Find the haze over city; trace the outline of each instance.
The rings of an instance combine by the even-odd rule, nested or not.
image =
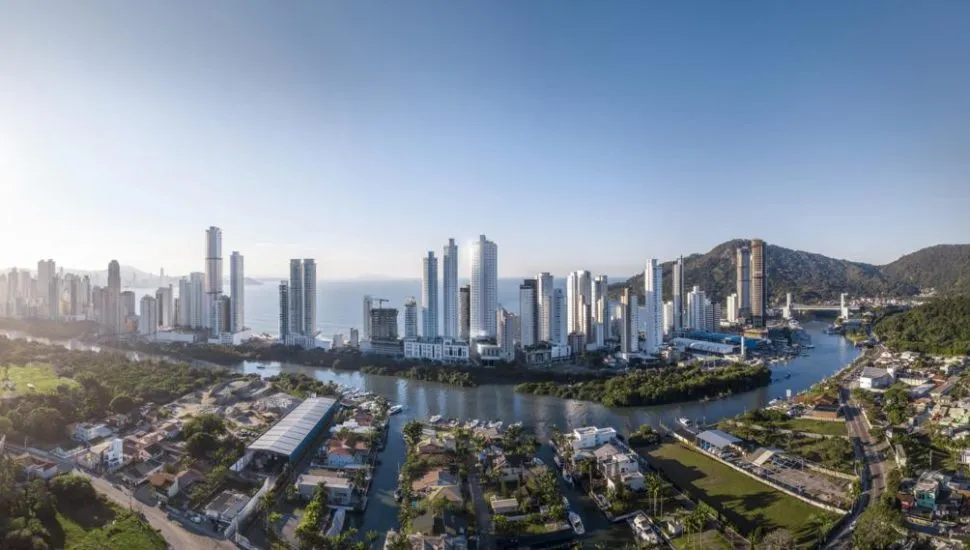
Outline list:
[[[420,257],[454,237],[462,247],[483,232],[501,248],[500,276],[567,272],[580,266],[616,276],[642,271],[644,258],[703,252],[730,238],[757,236],[778,245],[880,264],[923,246],[966,240],[970,120],[966,3],[847,2],[756,5],[619,2],[569,5],[554,2],[418,3],[293,2],[282,7],[240,2],[92,3],[5,3],[0,20],[0,172],[2,199],[0,266],[32,266],[43,256],[70,268],[100,270],[113,258],[140,269],[181,274],[199,270],[200,229],[214,224],[224,229],[226,250],[242,250],[251,276],[283,276],[289,257],[317,257],[321,278],[420,277]]]

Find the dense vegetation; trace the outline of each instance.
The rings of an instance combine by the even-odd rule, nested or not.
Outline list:
[[[527,393],[598,402],[608,406],[644,406],[685,401],[691,401],[723,394],[743,392],[770,384],[771,371],[763,366],[748,366],[740,364],[722,368],[708,369],[701,367],[687,367],[636,371],[606,380],[596,380],[571,384],[558,384],[553,382],[525,383],[516,386],[516,391]]]
[[[20,467],[10,458],[0,458],[0,548],[23,550],[45,550],[49,548],[63,548],[121,550],[159,550],[167,548],[165,541],[139,516],[118,509],[97,494],[87,479],[73,475],[58,475],[48,482],[38,479],[28,482],[20,478]]]
[[[268,379],[274,386],[279,391],[304,399],[311,394],[315,394],[318,396],[335,396],[339,394],[338,386],[333,382],[324,382],[301,373],[282,372],[278,375]]]
[[[895,280],[922,288],[933,288],[939,293],[947,295],[970,295],[970,244],[960,245],[939,245],[925,248],[904,256],[880,269]]]
[[[387,375],[416,380],[442,383],[464,387],[473,387],[478,385],[468,370],[451,367],[447,367],[428,365],[397,368],[384,366],[385,367],[365,366],[359,370],[363,373],[370,374]]]
[[[67,438],[65,428],[69,423],[105,417],[110,412],[129,411],[138,404],[149,402],[166,403],[184,394],[205,387],[226,376],[225,372],[214,369],[197,369],[184,364],[147,361],[135,362],[120,354],[104,352],[100,353],[69,350],[62,347],[0,337],[0,365],[4,366],[0,376],[35,362],[51,365],[57,375],[75,380],[79,384],[70,386],[58,386],[50,393],[39,392],[26,394],[14,399],[0,401],[0,430],[17,435],[28,434],[31,439],[45,443],[57,443]]]
[[[954,297],[937,299],[903,312],[890,315],[877,321],[872,330],[890,348],[897,351],[915,351],[924,353],[948,355],[961,355],[970,354],[970,297]]]
[[[0,318],[0,330],[5,330],[25,333],[34,336],[55,340],[88,339],[96,336],[100,326],[94,321],[65,322],[40,319],[26,319]]]
[[[886,269],[868,264],[831,258],[818,254],[794,250],[767,244],[769,292],[772,302],[781,302],[787,292],[792,292],[798,302],[808,303],[837,300],[840,293],[845,292],[855,296],[890,295],[912,295],[918,292],[920,286],[900,279],[895,273],[886,273]],[[694,254],[684,259],[685,265],[684,276],[688,286],[699,285],[711,299],[720,302],[736,290],[735,250],[747,241],[737,239],[720,244],[705,254]],[[639,295],[643,292],[643,276],[641,272],[622,283],[611,286],[611,294],[618,295],[624,285]],[[663,263],[664,300],[671,300],[673,261]]]

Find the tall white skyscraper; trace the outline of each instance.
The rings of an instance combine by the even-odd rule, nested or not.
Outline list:
[[[404,338],[418,338],[418,318],[417,303],[414,297],[410,296],[404,300]]]
[[[644,304],[646,312],[645,327],[645,352],[654,355],[658,353],[663,342],[662,264],[656,259],[650,259],[646,264],[644,275]]]
[[[317,273],[315,260],[311,259],[303,259],[303,296],[304,304],[302,333],[305,338],[314,338],[317,332],[316,317],[317,298],[316,287]]]
[[[520,311],[519,316],[521,328],[520,342],[523,347],[528,347],[535,346],[538,342],[538,315],[539,309],[537,301],[537,288],[538,282],[534,279],[525,279],[519,287],[519,297]]]
[[[242,331],[245,327],[245,291],[244,258],[238,251],[232,251],[230,258],[230,306],[231,326],[229,330],[234,333]]]
[[[567,343],[566,320],[566,302],[562,289],[553,289],[550,302],[551,320],[551,329],[550,342],[557,345],[563,345]]]
[[[191,321],[192,317],[191,310],[191,293],[190,280],[184,277],[179,280],[178,300],[179,304],[176,325],[187,328],[192,326]]]
[[[361,339],[364,341],[370,341],[371,337],[370,322],[371,314],[371,310],[373,307],[373,301],[371,295],[364,295],[362,303],[362,322]]]
[[[158,312],[157,324],[160,326],[170,327],[175,324],[174,313],[173,289],[171,285],[159,287],[156,291],[156,304]]]
[[[738,310],[738,297],[737,293],[733,293],[726,298],[726,318],[729,323],[736,323],[739,321]]]
[[[209,328],[217,333],[221,330],[220,308],[218,302],[222,294],[223,286],[222,232],[220,228],[211,225],[206,231],[205,262],[205,278],[206,308],[207,316],[204,327]]]
[[[289,321],[290,308],[289,289],[287,281],[281,281],[279,284],[279,327],[280,341],[285,344],[289,338],[290,332],[290,319]]]
[[[672,326],[673,330],[681,330],[684,325],[683,319],[684,309],[684,259],[681,255],[674,264],[673,269],[673,279],[672,283],[673,297],[672,301],[673,313]]]
[[[421,310],[422,324],[422,336],[429,339],[438,338],[438,262],[433,252],[429,251],[422,261],[422,306]]]
[[[666,301],[663,305],[663,328],[665,336],[671,335],[673,330],[674,316],[674,306],[673,301]]]
[[[288,293],[289,301],[288,308],[289,312],[288,319],[290,324],[288,333],[292,336],[303,334],[304,297],[303,288],[303,267],[301,259],[290,259],[290,276],[288,288]]]
[[[37,298],[43,303],[49,303],[52,297],[50,295],[50,283],[56,272],[55,262],[51,259],[39,261],[37,267],[37,287],[38,291]]]
[[[189,282],[190,288],[190,326],[195,329],[200,329],[204,328],[206,320],[205,298],[204,285],[205,277],[203,273],[199,272],[194,272],[190,274]]]
[[[479,239],[471,244],[470,249],[471,266],[469,326],[470,338],[494,338],[496,334],[496,312],[498,307],[497,274],[497,247],[495,243],[486,239],[486,235],[480,235]]]
[[[621,314],[620,349],[621,353],[637,353],[639,349],[638,310],[639,308],[637,296],[631,293],[629,288],[624,288],[621,298],[621,305],[620,310]]]
[[[593,307],[592,320],[594,326],[595,338],[595,343],[600,347],[605,346],[605,340],[610,337],[610,322],[609,309],[608,286],[608,277],[605,275],[599,275],[592,281],[592,297],[591,302]]]
[[[545,342],[554,342],[552,335],[555,332],[553,318],[553,304],[554,282],[553,276],[547,272],[542,272],[536,276],[537,288],[538,320],[538,340]]]
[[[688,295],[688,328],[697,331],[702,331],[706,330],[707,324],[707,316],[706,307],[709,302],[704,291],[700,290],[699,286],[694,286],[692,290]]]
[[[442,265],[443,271],[442,275],[443,329],[443,336],[448,339],[454,339],[459,337],[459,297],[458,274],[458,249],[453,238],[443,248]]]
[[[152,336],[157,333],[159,314],[157,304],[157,300],[153,297],[146,294],[141,298],[140,303],[138,329],[139,334],[146,336]]]
[[[579,270],[569,274],[567,278],[566,294],[567,304],[567,334],[588,334],[589,319],[586,318],[587,306],[591,301],[591,276],[589,271]]]
[[[496,315],[496,342],[501,347],[503,360],[510,361],[515,358],[515,348],[518,340],[518,336],[521,332],[520,320],[518,316],[508,311],[504,308],[498,308]]]

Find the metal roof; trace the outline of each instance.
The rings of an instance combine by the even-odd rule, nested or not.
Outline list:
[[[884,377],[889,376],[889,372],[887,370],[873,367],[865,367],[861,373],[860,377],[864,378],[868,378],[875,379]]]
[[[723,448],[734,444],[741,443],[740,439],[725,432],[718,430],[709,430],[700,433],[695,437],[710,444],[717,448]]]
[[[250,445],[249,450],[262,450],[290,457],[337,402],[332,398],[316,397],[307,399]]]
[[[737,352],[737,346],[687,338],[672,338],[671,343],[678,349],[721,354],[725,355]]]

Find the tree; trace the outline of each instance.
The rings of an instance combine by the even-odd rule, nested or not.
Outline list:
[[[31,437],[45,442],[52,443],[56,442],[62,438],[64,434],[64,422],[62,414],[56,409],[49,407],[43,406],[31,410],[27,415],[25,421],[25,428],[24,432]]]
[[[8,418],[4,416],[0,416],[0,435],[10,435],[13,431],[13,422]]]
[[[109,407],[114,413],[121,414],[127,414],[133,410],[136,405],[133,399],[127,395],[118,395],[111,400]]]
[[[203,459],[207,457],[219,447],[219,442],[213,434],[206,432],[195,432],[186,440],[186,451],[192,458]]]
[[[871,505],[859,516],[853,536],[853,548],[860,550],[887,550],[902,537],[899,531],[902,520],[901,513],[879,502]]]
[[[184,438],[188,439],[193,435],[199,433],[206,433],[215,436],[223,435],[227,430],[225,420],[221,417],[211,413],[204,413],[193,417],[186,422],[181,431]]]
[[[402,432],[408,443],[412,446],[416,445],[420,440],[423,434],[423,427],[421,423],[415,420],[410,420],[403,426]]]
[[[790,531],[783,529],[777,529],[767,534],[762,541],[760,548],[763,550],[790,550],[796,546],[794,537]]]
[[[90,506],[97,498],[97,494],[89,479],[75,474],[65,474],[56,476],[50,480],[49,485],[50,492],[57,498],[58,506],[64,509],[81,509]]]

